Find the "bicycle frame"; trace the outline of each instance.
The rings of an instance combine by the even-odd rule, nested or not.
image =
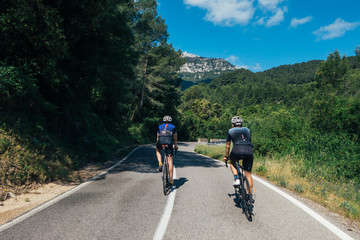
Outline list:
[[[236,164],[237,174],[240,180],[241,185],[243,185],[243,179],[246,177],[244,173],[244,169],[242,165],[240,165],[239,161],[236,161]]]

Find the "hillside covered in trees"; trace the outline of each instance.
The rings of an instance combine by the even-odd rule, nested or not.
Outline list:
[[[176,72],[184,63],[181,53],[176,51],[168,41],[167,27],[164,21],[157,13],[157,4],[155,0],[117,0],[81,1],[15,0],[13,1],[0,1],[0,167],[1,189],[8,187],[66,178],[69,171],[89,161],[105,161],[117,148],[142,142],[154,141],[154,130],[164,114],[175,114],[176,108],[180,101],[180,81]]]
[[[187,138],[193,140],[198,137],[217,138],[225,138],[227,131],[230,127],[230,120],[233,115],[240,115],[244,119],[245,125],[251,129],[256,153],[263,156],[283,155],[292,155],[305,159],[303,173],[311,172],[317,176],[325,176],[346,181],[354,181],[360,184],[360,147],[359,143],[360,129],[360,67],[360,52],[358,47],[355,51],[356,57],[341,57],[338,51],[330,54],[326,61],[312,61],[304,63],[279,67],[258,73],[243,69],[224,74],[207,85],[201,84],[187,89],[183,94],[180,108],[183,131]]]

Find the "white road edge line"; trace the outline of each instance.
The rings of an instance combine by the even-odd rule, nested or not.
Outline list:
[[[311,209],[299,201],[292,197],[286,193],[270,184],[258,177],[253,175],[253,178],[260,183],[274,191],[290,201],[291,202],[304,211],[324,226],[336,235],[341,239],[346,240],[352,240],[354,239],[341,230],[327,220]],[[211,158],[202,154],[199,154],[199,155],[218,161],[222,163],[223,162],[216,159]]]
[[[130,153],[121,160],[111,167],[105,171],[94,177],[74,188],[43,204],[18,217],[0,226],[0,232],[1,232],[17,224],[30,217],[39,212],[56,203],[88,185],[93,181],[99,179],[105,175],[111,170],[123,162],[134,152],[138,149],[142,147],[143,146],[139,146],[131,151]]]
[[[153,237],[153,240],[162,240],[167,228],[171,215],[172,212],[175,199],[176,192],[176,188],[173,186],[172,192],[168,195],[168,197],[165,208],[164,209],[163,214],[157,227],[155,233]],[[176,174],[175,165],[173,168],[173,179],[176,179]]]
[[[260,177],[253,176],[254,179],[272,190],[284,197],[304,211],[324,226],[336,235],[341,239],[346,240],[350,240],[354,238],[352,238],[327,220],[301,202],[284,192],[270,184],[259,178]]]

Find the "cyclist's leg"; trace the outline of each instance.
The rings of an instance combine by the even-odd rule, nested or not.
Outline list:
[[[237,175],[237,170],[234,165],[233,162],[235,163],[235,161],[231,161],[230,168],[234,177],[235,176]]]
[[[173,150],[172,146],[170,146],[165,150],[167,155],[169,156],[168,158],[169,174],[170,182],[172,185],[173,175]]]
[[[237,175],[237,170],[235,164],[237,163],[235,162],[239,160],[239,159],[237,155],[238,155],[236,151],[234,151],[234,147],[233,149],[230,153],[230,157],[229,155],[230,161],[230,168],[234,177]]]
[[[162,150],[160,145],[158,143],[156,146],[156,156],[158,161],[159,167],[159,171],[163,170],[162,169],[162,161],[161,150]]]
[[[157,149],[156,150],[156,154],[159,165],[163,164],[162,163],[161,158],[161,151]]]
[[[234,177],[234,181],[233,186],[237,186],[240,185],[240,182],[237,170],[236,163],[236,162],[240,160],[240,157],[237,152],[235,148],[235,146],[232,150],[232,152],[230,154],[230,162],[231,162],[230,166],[232,173]]]
[[[247,171],[243,171],[245,172],[245,176],[246,176],[249,182],[250,188],[250,192],[252,195],[253,191],[253,181],[251,172]]]
[[[171,154],[168,158],[169,171],[170,179],[173,179],[173,157]]]
[[[253,180],[251,172],[252,171],[253,163],[253,154],[251,154],[244,158],[243,163],[245,175],[247,178],[249,182],[250,188],[250,192],[252,195],[253,191]]]

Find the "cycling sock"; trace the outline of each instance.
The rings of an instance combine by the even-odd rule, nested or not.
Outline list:
[[[159,162],[159,166],[162,166],[162,162]]]

